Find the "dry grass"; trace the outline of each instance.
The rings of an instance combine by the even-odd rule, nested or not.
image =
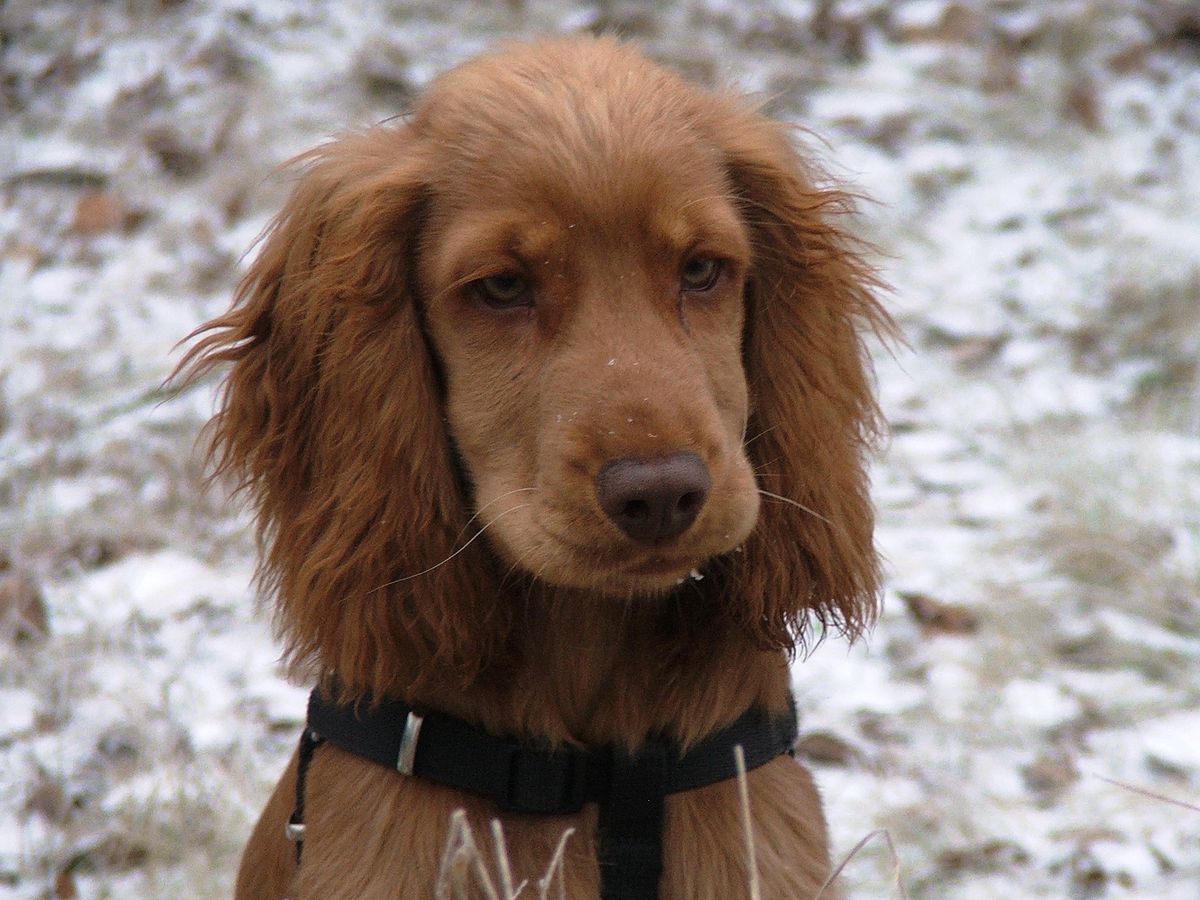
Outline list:
[[[122,897],[133,896],[226,897],[245,835],[252,823],[252,805],[268,786],[254,778],[265,769],[261,753],[240,743],[219,752],[192,746],[185,716],[170,700],[168,683],[159,697],[142,691],[130,674],[146,651],[146,623],[131,619],[112,629],[94,625],[77,634],[51,635],[9,654],[0,688],[31,690],[34,713],[30,726],[3,755],[3,762],[20,781],[13,807],[19,810],[23,839],[18,855],[3,861],[15,868],[0,875],[21,884],[57,884],[56,896]],[[113,664],[114,657],[131,660],[125,669]],[[103,668],[112,682],[94,677]]]
[[[451,817],[435,893],[438,900],[465,900],[480,891],[489,900],[521,900],[534,897],[538,900],[567,900],[562,874],[564,851],[574,834],[574,828],[564,831],[543,875],[535,883],[513,882],[502,826],[498,820],[491,820],[492,843],[489,851],[480,848],[464,811],[458,810]],[[865,847],[877,839],[885,842],[891,863],[891,897],[907,900],[908,895],[903,882],[901,861],[890,834],[885,828],[869,833],[845,855],[812,900],[821,900],[839,879],[843,872]],[[761,900],[761,896],[748,786],[743,751],[740,745],[735,748],[745,858],[748,862],[747,899]]]
[[[891,865],[891,882],[889,896],[904,900],[908,900],[908,893],[904,884],[903,869],[900,857],[890,832],[886,829],[878,829],[866,835],[848,852],[834,869],[829,878],[812,900],[821,900],[829,888],[835,884],[851,861],[872,842],[880,839],[884,842]]]
[[[1183,809],[1200,815],[1200,806],[1195,803],[1187,802],[1146,788],[1101,776],[1095,776],[1100,780],[1146,798],[1165,804]]]
[[[1123,370],[1136,372],[1126,407],[1115,417],[1076,424],[1052,423],[1029,441],[1029,473],[1046,485],[1043,523],[1033,542],[1053,574],[1066,581],[1065,598],[1090,611],[1111,610],[1148,622],[1176,636],[1200,638],[1200,459],[1193,440],[1200,431],[1200,267],[1175,235],[1138,235],[1133,224],[1126,240],[1117,246],[1108,265],[1105,301],[1091,323],[1072,335],[1077,367],[1106,377]],[[1133,663],[1153,665],[1155,676],[1172,665],[1156,653]]]
[[[502,827],[498,820],[491,820],[492,845],[490,854],[480,849],[464,811],[458,810],[451,816],[447,838],[435,891],[438,900],[465,900],[481,890],[488,900],[518,900],[528,888],[536,892],[537,900],[567,900],[562,870],[566,846],[574,834],[574,829],[569,828],[564,831],[543,875],[532,886],[526,881],[514,884]]]
[[[1079,366],[1106,374],[1122,364],[1139,364],[1141,371],[1133,399],[1135,408],[1155,427],[1172,428],[1185,433],[1200,434],[1200,356],[1200,265],[1195,262],[1194,254],[1170,241],[1161,247],[1145,239],[1132,238],[1119,248],[1109,266],[1105,307],[1091,325],[1072,336]]]
[[[1046,522],[1037,538],[1039,549],[1055,573],[1067,580],[1076,599],[1092,608],[1110,608],[1147,620],[1168,631],[1190,637],[1200,636],[1200,491],[1200,459],[1188,455],[1186,448],[1169,433],[1153,430],[1115,431],[1111,425],[1097,424],[1048,442],[1039,461],[1053,488],[1047,502]]]

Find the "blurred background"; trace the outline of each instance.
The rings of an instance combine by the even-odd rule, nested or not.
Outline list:
[[[908,345],[876,353],[877,380],[893,436],[873,475],[890,580],[885,613],[872,638],[852,648],[832,635],[793,669],[805,733],[799,751],[819,775],[840,856],[882,829],[847,865],[849,896],[919,898],[1107,897],[1196,898],[1200,864],[1200,3],[1186,0],[761,0],[428,2],[240,0],[13,0],[0,4],[0,897],[228,897],[239,849],[299,733],[305,693],[281,679],[269,625],[251,586],[255,552],[244,514],[219,486],[206,491],[195,441],[213,406],[214,380],[174,397],[160,389],[186,334],[227,307],[248,250],[289,187],[277,164],[339,130],[401,114],[433,75],[508,36],[615,31],[695,80],[756,95],[772,115],[805,126],[797,138],[864,197],[856,229],[875,244]]]

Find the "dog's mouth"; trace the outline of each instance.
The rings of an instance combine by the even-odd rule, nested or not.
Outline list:
[[[592,587],[597,587],[603,592],[623,595],[644,592],[658,594],[688,582],[702,580],[705,567],[714,558],[732,549],[705,544],[694,546],[668,546],[656,548],[618,548],[605,555],[605,561],[597,564],[597,557],[592,555],[594,574],[600,580]]]
[[[625,596],[632,594],[647,594],[656,595],[668,592],[690,580],[700,581],[704,576],[701,572],[712,555],[705,553],[687,554],[672,552],[636,556],[626,561],[609,566],[606,574],[602,571],[595,572],[598,580],[592,587],[604,593]]]
[[[652,554],[622,568],[623,573],[635,577],[657,577],[681,579],[697,569],[703,561],[692,555],[666,554]]]
[[[591,543],[557,533],[543,526],[538,529],[540,552],[522,554],[520,565],[542,580],[568,587],[583,588],[620,596],[643,592],[658,593],[672,588],[699,574],[705,563],[715,555],[711,547],[686,547],[674,541],[658,547],[638,548],[623,544]]]

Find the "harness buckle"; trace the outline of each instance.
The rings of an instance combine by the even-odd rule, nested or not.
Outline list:
[[[560,815],[578,812],[585,804],[588,784],[588,754],[572,746],[549,752],[514,747],[509,757],[506,795],[500,801],[501,808],[508,812]]]
[[[418,741],[424,718],[415,712],[410,711],[407,716],[396,762],[396,768],[402,775],[412,776]]]

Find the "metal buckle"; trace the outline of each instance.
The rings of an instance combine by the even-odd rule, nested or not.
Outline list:
[[[410,711],[407,717],[397,757],[396,768],[401,774],[413,776],[413,769],[419,736],[424,717]]]
[[[300,842],[304,840],[305,830],[305,825],[302,823],[294,823],[290,821],[285,824],[284,832],[286,839],[292,842]]]

